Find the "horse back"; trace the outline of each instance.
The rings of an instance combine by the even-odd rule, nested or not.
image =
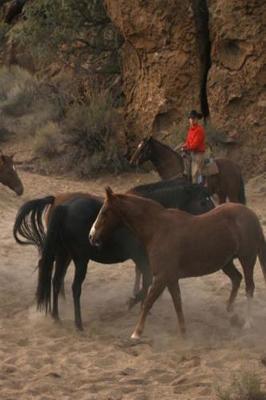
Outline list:
[[[59,206],[57,205],[68,204],[73,200],[84,199],[95,201],[101,201],[101,198],[97,196],[93,195],[89,193],[79,192],[69,192],[65,193],[57,194],[53,203],[47,210],[45,215],[46,225],[48,225],[51,215],[51,214],[55,207]]]
[[[215,160],[217,164],[219,170],[219,174],[220,174],[224,177],[222,178],[227,178],[240,179],[242,175],[241,174],[241,170],[239,165],[233,161],[229,159],[225,159],[219,158]]]
[[[157,260],[168,260],[163,269],[168,269],[170,274],[174,272],[176,277],[180,278],[204,275],[217,271],[235,258],[248,257],[253,257],[257,255],[259,246],[264,239],[261,227],[258,219],[255,213],[248,208],[240,204],[234,203],[226,203],[205,214],[197,216],[193,216],[180,211],[172,210],[167,210],[163,215],[164,223],[158,220],[156,224],[160,225],[159,234],[155,234],[153,243],[149,248],[149,256],[154,270],[158,272],[162,267]]]

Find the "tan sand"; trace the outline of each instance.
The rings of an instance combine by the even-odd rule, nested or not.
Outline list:
[[[37,312],[34,299],[37,275],[35,271],[37,252],[33,247],[22,247],[16,244],[12,236],[13,222],[19,205],[32,198],[58,192],[80,190],[101,194],[105,185],[110,182],[114,188],[124,190],[131,186],[157,179],[156,174],[132,175],[116,178],[102,178],[95,181],[76,182],[61,178],[52,178],[21,172],[25,187],[25,194],[21,200],[4,187],[0,188],[0,400],[7,400],[153,400],[192,400],[206,400],[215,399],[215,389],[217,385],[226,385],[234,375],[244,371],[254,371],[266,387],[266,369],[259,360],[265,352],[266,336],[266,288],[259,265],[256,269],[255,278],[256,289],[253,307],[254,327],[246,332],[235,325],[225,309],[225,303],[229,294],[230,286],[229,279],[220,272],[207,277],[180,281],[188,333],[186,342],[180,338],[173,306],[167,291],[155,305],[148,319],[143,339],[138,345],[129,339],[137,319],[139,307],[127,312],[126,302],[132,291],[134,272],[133,262],[110,266],[90,262],[86,280],[83,286],[82,307],[85,331],[81,333],[76,332],[73,321],[73,307],[71,291],[73,267],[69,270],[66,281],[66,301],[60,300],[61,325],[55,324],[50,317]],[[259,214],[262,224],[266,225],[266,175],[253,179],[248,186],[248,204]],[[246,302],[243,282],[236,304],[235,314],[241,319],[245,316]]]

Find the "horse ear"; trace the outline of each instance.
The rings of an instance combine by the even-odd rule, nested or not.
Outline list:
[[[111,200],[113,196],[113,192],[111,188],[112,187],[107,186],[105,189],[106,195],[107,200],[109,201]]]

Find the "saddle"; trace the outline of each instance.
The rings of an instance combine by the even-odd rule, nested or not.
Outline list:
[[[210,147],[205,153],[204,165],[203,166],[201,170],[202,176],[206,176],[205,177],[218,174],[219,173],[219,169],[214,157],[212,153]],[[191,174],[191,157],[190,152],[184,150],[180,152],[180,153],[183,159],[185,170],[185,174],[190,176]]]

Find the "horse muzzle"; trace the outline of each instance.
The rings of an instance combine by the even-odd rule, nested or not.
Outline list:
[[[24,190],[24,189],[23,185],[19,185],[17,186],[13,189],[18,196],[21,196],[23,194]]]
[[[93,232],[90,232],[89,235],[89,241],[92,246],[99,248],[101,247],[101,243],[102,244],[100,239],[95,236],[97,235]]]
[[[133,155],[130,160],[129,162],[130,166],[136,166],[136,168],[139,164],[139,158],[134,155]]]

